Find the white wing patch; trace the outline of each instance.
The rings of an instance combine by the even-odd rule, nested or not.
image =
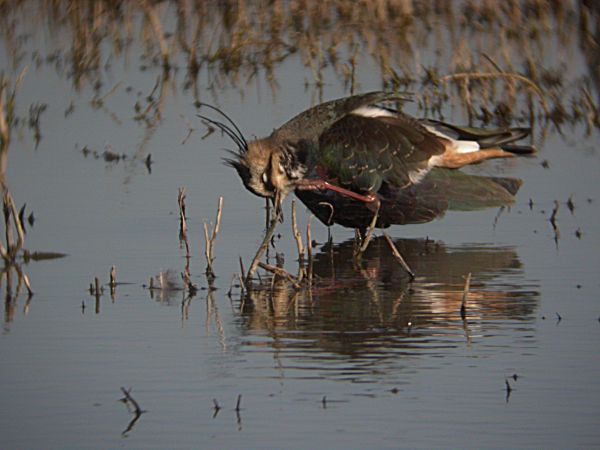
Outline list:
[[[456,153],[468,153],[475,152],[480,150],[480,145],[475,141],[468,141],[454,140],[453,143],[454,149]]]
[[[450,141],[453,151],[460,154],[467,153],[475,152],[480,150],[480,145],[475,141],[460,140],[456,140],[431,126],[424,125],[427,130],[431,133],[444,139]]]
[[[351,113],[357,115],[364,117],[372,118],[379,117],[396,117],[394,112],[375,106],[362,106],[352,111]]]

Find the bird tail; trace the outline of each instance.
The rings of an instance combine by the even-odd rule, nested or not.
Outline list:
[[[429,131],[447,139],[446,151],[440,155],[434,156],[432,161],[435,166],[456,169],[467,165],[479,163],[488,159],[513,157],[519,155],[529,155],[537,152],[532,145],[520,144],[515,144],[515,142],[529,135],[531,129],[522,127],[491,129],[483,129],[453,125],[438,121],[428,120],[422,123]]]
[[[500,149],[516,155],[527,155],[537,153],[534,145],[520,144],[513,143],[525,138],[531,133],[531,129],[526,127],[522,127],[487,129],[455,125],[433,120],[429,120],[427,124],[432,127],[438,132],[458,141],[471,141],[476,142],[481,150],[490,149]]]

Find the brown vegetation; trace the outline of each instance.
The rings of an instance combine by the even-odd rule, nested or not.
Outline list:
[[[419,108],[426,114],[440,115],[442,104],[459,99],[471,118],[486,122],[529,121],[538,118],[559,124],[582,120],[589,128],[599,125],[598,102],[592,98],[600,83],[599,35],[600,29],[598,15],[583,1],[532,0],[439,2],[434,0],[351,1],[347,0],[203,1],[184,0],[167,2],[98,0],[94,1],[57,0],[32,3],[20,0],[2,0],[0,4],[0,26],[14,68],[21,66],[30,58],[35,65],[50,64],[72,79],[76,90],[88,83],[100,92],[110,66],[131,55],[139,55],[140,70],[159,69],[160,75],[149,105],[139,105],[138,117],[154,125],[160,113],[168,81],[182,72],[181,86],[199,100],[201,91],[218,92],[229,85],[241,88],[264,77],[275,95],[277,91],[277,69],[293,57],[306,67],[305,83],[321,99],[327,76],[334,75],[351,93],[360,90],[360,77],[377,69],[383,89],[416,91]],[[38,27],[50,28],[54,48],[45,55],[38,51],[29,54],[23,49],[27,36]],[[574,47],[578,47],[588,68],[583,75],[574,73],[570,68],[576,65]]]

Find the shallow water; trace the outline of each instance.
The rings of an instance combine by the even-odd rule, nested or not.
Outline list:
[[[599,446],[600,387],[598,271],[600,239],[598,130],[587,135],[584,124],[549,127],[544,138],[536,127],[537,157],[481,165],[472,172],[522,178],[524,183],[511,209],[450,213],[431,224],[391,227],[388,231],[417,275],[411,284],[379,236],[372,244],[358,269],[351,263],[353,231],[332,227],[334,246],[326,246],[328,230],[313,220],[315,289],[297,293],[287,284],[241,296],[237,285],[228,293],[240,257],[248,264],[260,242],[265,220],[264,202],[244,190],[234,171],[221,163],[226,140],[215,132],[206,138],[189,93],[181,90],[182,73],[175,73],[166,85],[160,125],[150,130],[134,118],[135,104],[151,94],[160,69],[140,70],[138,58],[143,46],[135,41],[126,60],[116,57],[104,75],[102,93],[115,89],[100,108],[93,106],[94,89],[88,84],[76,90],[73,79],[50,64],[31,65],[17,94],[17,109],[24,116],[35,101],[49,105],[40,118],[41,139],[37,148],[29,128],[19,128],[11,143],[6,181],[19,207],[25,202],[37,219],[26,235],[26,249],[66,253],[67,257],[23,265],[36,295],[8,296],[5,277],[1,285],[5,306],[0,343],[0,447],[7,448],[589,448]],[[209,90],[200,82],[201,95],[232,115],[247,135],[264,135],[316,101],[319,93],[304,81],[311,75],[296,56],[278,66],[276,96],[263,79],[244,86]],[[146,287],[151,276],[168,270],[178,286],[187,260],[180,244],[177,189],[186,187],[192,280],[200,289],[190,300],[182,290],[150,291]],[[214,220],[219,196],[224,196],[223,218],[215,249],[216,291],[207,290],[202,223]],[[296,271],[296,252],[290,226],[288,201],[274,252],[285,254],[285,268]],[[35,49],[44,56],[55,47],[44,26],[25,46],[27,60]],[[381,88],[380,73],[366,69],[359,71],[361,91]],[[129,388],[144,412],[136,421],[122,402],[121,387]],[[327,99],[349,94],[330,73],[323,89]],[[466,117],[457,104],[445,104],[446,119],[464,123]],[[460,312],[466,274],[472,275],[464,320]],[[571,72],[584,73],[583,57],[573,48]],[[97,276],[106,287],[98,300],[87,288]],[[119,281],[113,297],[106,283],[113,264]],[[107,149],[128,158],[109,163],[100,156]],[[12,57],[4,47],[0,61],[9,74]],[[557,201],[558,240],[549,219]],[[299,207],[299,226],[304,229],[309,215]],[[148,153],[154,162],[149,173],[143,162]],[[407,112],[421,114],[416,105],[407,105]],[[31,24],[22,18],[18,25],[30,31]],[[424,60],[434,52],[424,48]]]

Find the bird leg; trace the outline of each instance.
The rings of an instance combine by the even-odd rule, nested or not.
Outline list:
[[[363,238],[360,246],[356,251],[354,255],[356,259],[360,258],[367,248],[371,238],[378,219],[381,203],[376,194],[370,193],[363,195],[333,184],[321,179],[303,179],[298,182],[295,189],[314,191],[323,191],[328,190],[333,191],[350,198],[366,203],[368,208],[374,210],[373,218]]]
[[[358,260],[366,250],[369,244],[378,219],[379,212],[381,203],[378,198],[373,195],[373,201],[375,205],[375,211],[371,222],[362,240],[361,246],[356,249],[354,256],[355,259]]]
[[[322,191],[329,190],[365,203],[371,203],[378,202],[378,199],[376,195],[370,193],[366,195],[359,194],[355,192],[330,183],[327,181],[320,179],[303,179],[298,182],[295,187],[299,190],[317,191]]]

